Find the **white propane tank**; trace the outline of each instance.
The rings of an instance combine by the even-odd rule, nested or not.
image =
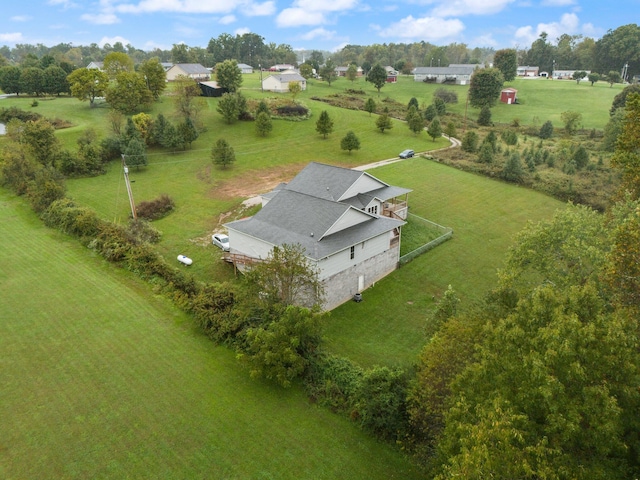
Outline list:
[[[183,255],[178,255],[177,260],[182,263],[186,265],[190,265],[194,262],[190,258]]]

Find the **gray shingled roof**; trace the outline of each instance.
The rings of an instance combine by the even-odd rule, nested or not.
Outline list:
[[[298,82],[305,82],[306,80],[304,77],[297,73],[282,73],[284,74],[274,75],[270,75],[270,77],[272,77],[277,78],[279,82],[284,83],[293,82],[297,81]]]
[[[383,201],[412,191],[401,187],[390,186],[365,172],[313,162],[308,165],[288,184],[281,184],[273,191],[265,195],[270,201],[253,217],[225,224],[229,229],[238,231],[275,245],[290,244],[301,244],[310,258],[320,259],[403,225],[407,222],[386,217],[369,214],[361,210],[375,197]],[[358,194],[342,201],[338,201],[352,185],[365,175],[380,184],[380,188],[367,192]],[[350,213],[363,216],[363,222],[332,234],[324,236],[341,217]]]
[[[210,74],[209,70],[200,64],[176,64],[175,67],[179,67],[183,71],[188,74]]]
[[[355,244],[402,226],[405,222],[385,217],[376,217],[356,209],[357,213],[370,218],[361,223],[322,238],[322,235],[344,215],[355,207],[291,191],[285,189],[280,191],[267,205],[251,218],[232,222],[225,225],[230,229],[238,231],[275,245],[290,244],[300,244],[305,250],[308,257],[315,259],[320,259],[347,248]]]
[[[364,172],[313,162],[305,167],[285,188],[295,191],[334,201],[339,201],[345,193],[358,179],[364,175],[374,178]],[[382,186],[387,186],[387,184],[375,178]]]
[[[470,65],[468,66],[442,67],[416,67],[414,70],[414,74],[429,75],[469,75],[473,73],[476,68],[476,65]]]

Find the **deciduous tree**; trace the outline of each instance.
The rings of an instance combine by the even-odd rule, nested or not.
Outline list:
[[[479,108],[485,105],[489,107],[494,106],[497,102],[505,79],[499,69],[493,68],[485,68],[476,70],[471,77],[469,92],[469,101],[471,106]]]
[[[272,131],[273,127],[272,121],[270,115],[263,111],[262,111],[257,114],[255,122],[256,131],[260,136],[264,137]]]
[[[424,121],[422,116],[413,104],[409,109],[407,113],[406,120],[407,125],[412,132],[416,135],[423,131],[424,127]]]
[[[243,79],[242,76],[242,72],[235,60],[228,59],[216,65],[215,70],[216,79],[218,83],[219,87],[226,89],[229,93],[234,93],[241,87]]]
[[[378,128],[382,134],[386,131],[384,130],[389,130],[393,128],[393,124],[387,112],[383,112],[376,120],[376,124],[377,130]]]
[[[371,69],[368,73],[366,79],[367,81],[372,83],[377,90],[379,97],[381,88],[386,84],[387,77],[387,73],[385,69],[377,62]]]
[[[428,135],[432,138],[432,141],[434,141],[441,136],[442,136],[442,127],[438,116],[431,121],[427,130]]]
[[[144,79],[139,73],[126,71],[122,71],[116,75],[115,82],[112,82],[106,90],[105,95],[106,100],[111,108],[118,110],[124,113],[131,113],[145,109],[151,105],[153,98],[148,88]]]
[[[518,64],[517,53],[515,49],[503,49],[495,52],[493,66],[498,69],[502,74],[505,81],[511,81],[516,78]]]
[[[166,80],[166,73],[158,58],[155,57],[143,62],[140,67],[140,72],[145,80],[148,88],[155,100],[158,100],[166,88],[167,85]]]
[[[80,68],[72,72],[67,78],[69,82],[72,95],[82,101],[89,101],[90,106],[94,106],[95,99],[99,97],[103,97],[109,84],[109,79],[107,74],[97,69]]]

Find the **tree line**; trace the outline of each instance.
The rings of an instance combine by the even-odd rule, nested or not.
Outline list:
[[[172,49],[143,51],[129,44],[125,46],[120,42],[100,46],[94,43],[87,46],[74,46],[69,43],[61,43],[54,46],[19,44],[12,48],[5,46],[0,47],[0,67],[4,64],[31,66],[48,56],[69,73],[71,69],[87,66],[91,61],[101,61],[110,53],[125,53],[131,57],[136,65],[155,57],[162,62],[185,63],[199,63],[207,67],[212,67],[225,60],[235,60],[255,67],[268,67],[275,64],[294,64],[309,63],[317,71],[330,59],[337,65],[357,64],[367,71],[375,64],[389,65],[404,73],[410,73],[413,68],[419,66],[446,66],[453,63],[484,64],[493,62],[496,50],[492,48],[471,47],[463,43],[456,43],[440,46],[427,42],[376,44],[365,46],[348,44],[336,53],[316,50],[295,52],[291,45],[267,42],[262,36],[252,33],[234,35],[223,33],[211,39],[206,47],[173,44]],[[629,80],[640,73],[640,27],[636,24],[628,24],[610,30],[598,40],[580,35],[563,34],[554,40],[544,31],[529,47],[516,48],[518,64],[537,66],[543,71],[562,70],[588,70],[606,74],[612,71],[622,71],[624,65]]]

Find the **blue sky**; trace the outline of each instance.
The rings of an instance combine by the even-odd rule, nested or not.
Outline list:
[[[295,49],[314,49],[335,51],[347,44],[370,45],[376,43],[409,43],[423,40],[436,45],[446,45],[454,42],[466,44],[470,47],[527,48],[545,30],[553,41],[562,33],[579,34],[598,39],[610,29],[640,21],[640,0],[618,0],[610,4],[601,0],[364,0],[101,0],[93,1],[71,0],[24,0],[3,3],[0,25],[0,45],[13,46],[18,43],[54,45],[61,42],[82,45],[122,42],[144,50],[156,48],[169,49],[176,43],[205,47],[210,39],[222,33],[241,34],[249,32],[261,35],[268,42],[289,44]]]

